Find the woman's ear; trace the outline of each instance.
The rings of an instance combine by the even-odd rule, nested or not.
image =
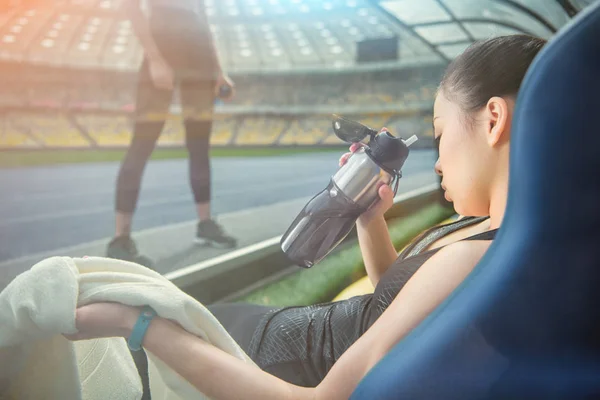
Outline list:
[[[487,123],[487,142],[489,146],[494,147],[501,143],[509,140],[510,132],[510,125],[511,121],[510,110],[511,105],[504,98],[495,96],[488,101],[485,111]]]

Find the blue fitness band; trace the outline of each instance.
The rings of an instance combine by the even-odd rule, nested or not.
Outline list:
[[[149,325],[153,318],[157,315],[155,311],[149,306],[145,306],[142,310],[134,326],[131,334],[128,339],[127,343],[130,350],[135,351],[141,350],[143,340]]]

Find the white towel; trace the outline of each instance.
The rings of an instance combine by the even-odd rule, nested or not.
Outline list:
[[[0,294],[0,399],[54,399],[58,400],[95,399],[128,400],[141,398],[142,388],[140,379],[124,339],[120,338],[97,339],[72,343],[61,335],[75,333],[75,307],[97,302],[111,301],[133,306],[149,305],[162,317],[177,321],[183,328],[242,360],[255,365],[207,309],[158,273],[136,264],[112,259],[98,258],[75,259],[67,257],[53,257],[39,263],[13,280]],[[153,400],[205,399],[203,395],[160,360],[148,352],[150,385]]]

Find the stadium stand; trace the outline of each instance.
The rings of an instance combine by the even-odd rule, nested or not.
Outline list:
[[[386,126],[394,132],[409,132],[427,137],[431,135],[430,121],[422,116],[431,108],[440,74],[447,62],[474,40],[500,34],[529,33],[548,38],[556,27],[565,23],[564,11],[534,2],[528,6],[488,0],[444,0],[420,3],[418,13],[401,1],[319,0],[268,1],[268,4],[249,0],[205,0],[206,11],[223,65],[236,82],[237,95],[233,102],[218,107],[211,140],[214,145],[321,145],[340,144],[330,130],[330,114],[335,113],[355,116],[374,128]],[[3,126],[1,148],[37,146],[74,147],[96,145],[102,147],[125,146],[129,139],[132,114],[134,110],[136,74],[144,54],[122,10],[123,0],[55,0],[51,2],[27,0],[22,8],[9,8],[0,14],[0,107],[7,112]],[[362,40],[398,38],[398,59],[380,63],[357,63],[357,46]],[[181,146],[185,137],[178,115],[169,119],[158,145]],[[14,110],[27,113],[27,119],[11,115]],[[524,7],[532,7],[532,13],[522,13]]]
[[[87,114],[81,113],[76,116],[76,120],[80,127],[86,130],[98,146],[113,147],[122,147],[127,145],[131,138],[131,128],[129,119],[123,115],[107,115]]]
[[[247,117],[243,121],[238,130],[235,141],[236,145],[270,145],[274,144],[288,123],[287,121],[281,118]]]
[[[70,122],[68,117],[60,112],[30,113],[32,112],[13,112],[8,117],[9,123],[31,133],[41,143],[42,147],[58,147],[62,148],[69,147],[86,147],[91,145],[81,134],[79,130]]]
[[[290,125],[278,142],[281,145],[312,145],[323,144],[323,140],[326,134],[331,131],[331,118],[323,116],[311,116],[307,117],[294,118],[290,123]],[[338,140],[336,144],[340,144],[339,138]]]
[[[41,143],[28,134],[28,131],[14,125],[10,119],[5,115],[3,114],[0,125],[0,148],[23,148],[40,147]]]
[[[217,119],[213,121],[213,131],[211,137],[211,145],[227,145],[231,144],[231,142],[237,131],[238,121],[232,118],[221,116],[217,116]]]
[[[419,111],[430,110],[435,89],[424,84],[423,73],[406,70],[304,76],[270,77],[246,75],[235,78],[240,89],[236,101],[218,108],[212,144],[217,145],[257,146],[262,145],[321,145],[340,144],[331,131],[331,113],[349,113],[375,129],[386,125],[393,131],[426,134],[432,121],[421,121],[422,117],[412,115]],[[7,84],[0,99],[0,104],[16,112],[27,114],[26,118],[10,114],[20,128],[40,137],[38,143],[23,139],[21,134],[13,135],[14,139],[3,141],[3,147],[14,147],[40,145],[47,147],[77,147],[91,145],[102,147],[114,147],[125,146],[131,138],[131,121],[134,109],[135,76],[127,73],[30,68],[22,72],[24,78]],[[159,142],[162,147],[183,145],[184,134],[179,116],[175,114],[169,118]],[[361,113],[362,109],[369,110],[368,114]]]

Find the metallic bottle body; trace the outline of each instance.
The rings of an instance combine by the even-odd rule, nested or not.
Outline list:
[[[281,247],[291,261],[300,266],[310,267],[317,263],[333,250],[350,232],[354,226],[357,218],[375,202],[379,199],[378,190],[382,184],[389,184],[392,179],[391,175],[380,168],[369,156],[363,148],[350,157],[345,165],[338,170],[326,188],[309,201],[282,237]]]
[[[344,166],[340,168],[332,178],[337,187],[350,199],[360,207],[367,209],[379,198],[378,191],[379,187],[383,184],[391,184],[392,176],[373,161],[363,148],[352,155]]]

